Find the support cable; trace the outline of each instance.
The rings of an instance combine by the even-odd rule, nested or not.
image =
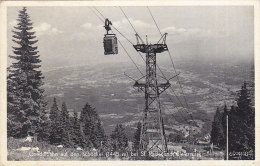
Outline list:
[[[129,54],[126,50],[125,48],[119,40],[118,39],[119,43],[127,54],[130,59],[134,64],[138,70],[142,75],[143,77],[143,74],[139,68],[133,60]],[[178,96],[176,95],[174,90],[172,89],[173,92],[175,97],[177,98],[179,102],[182,106],[183,108],[184,106]],[[160,65],[156,65],[161,73],[165,79],[166,79],[166,78],[165,74],[164,74],[159,66]],[[91,9],[92,11],[101,21],[102,22],[104,23],[104,19],[103,21],[102,18],[96,13]],[[105,19],[104,15],[96,8],[94,9]],[[174,105],[174,102],[173,102],[171,97],[169,96],[167,92],[166,93],[168,97],[168,99],[169,97],[171,101]],[[145,60],[143,56],[142,56],[140,52],[138,52],[144,62],[145,62]],[[115,29],[124,37],[123,33],[122,35],[113,25],[114,30]],[[128,41],[132,44],[129,40]],[[112,32],[113,34],[113,31]],[[186,120],[187,122],[187,119]]]
[[[157,23],[153,16],[151,11],[147,5],[147,8],[155,24],[157,28],[157,29],[161,35],[162,36],[163,36]],[[187,107],[189,108],[186,98],[184,94],[183,87],[182,89],[181,83],[178,76],[177,76],[177,80],[180,86],[182,93],[184,97],[185,102]],[[171,61],[171,63],[173,67],[175,74],[177,75],[177,72],[174,64],[173,61],[171,54],[169,50],[169,48],[167,51]]]
[[[175,119],[176,122],[180,121],[180,119],[177,119],[177,118],[181,118],[188,123],[190,122],[186,120],[188,119],[184,118],[184,116],[179,112],[178,112],[180,116],[178,116],[176,119],[176,114],[175,116],[171,116]],[[164,108],[169,112],[171,112],[169,108],[164,104],[160,105]],[[175,108],[177,109],[176,106]]]
[[[118,33],[130,43],[133,45],[134,45],[127,37],[120,32],[117,28],[112,25],[111,25]],[[93,7],[103,18],[105,21],[106,17],[104,17],[104,15],[95,7]],[[101,18],[102,22],[105,22],[102,20]],[[91,10],[93,11],[92,8]],[[100,18],[99,15],[98,17]],[[95,14],[96,14],[96,13],[95,12]]]
[[[160,30],[151,12],[148,6],[147,7],[147,8],[156,26],[158,30],[162,37],[163,37],[163,35]]]
[[[144,75],[137,65],[131,57],[121,42],[118,40],[119,43],[126,53],[131,60],[134,64],[138,70],[141,74],[143,77]],[[113,31],[112,30],[112,32],[113,32]]]
[[[178,111],[178,112],[182,118],[182,119],[188,123],[189,123],[188,119],[183,115],[181,111]],[[167,93],[167,96],[169,96],[169,100],[170,99],[172,103],[174,103],[172,98],[170,97]],[[177,109],[177,107],[173,105],[176,109]],[[170,110],[168,108],[167,110],[170,112]],[[161,104],[164,105],[166,104]],[[174,119],[176,120],[175,117]]]
[[[120,9],[128,21],[131,26],[135,32],[140,38],[143,44],[144,44],[143,40],[142,39],[139,34],[138,34],[136,30],[132,24],[127,16],[121,7],[119,6]]]
[[[119,33],[120,33],[120,35],[126,39],[130,44],[134,45],[131,41],[122,34],[117,28],[112,25],[113,28]],[[167,80],[166,76],[164,74],[158,64],[156,65],[159,70],[160,71],[164,78],[165,79]],[[93,8],[104,18],[102,19],[106,19],[104,15],[95,7]],[[146,62],[144,58],[140,52],[138,52],[138,53],[144,62],[146,63]],[[94,14],[97,15],[98,18],[103,22],[105,22],[99,17],[101,16],[99,16],[91,9]],[[137,33],[137,32],[133,26],[129,20],[129,22],[130,24],[136,33]],[[127,16],[126,16],[121,8],[120,6],[120,8],[121,10],[127,19],[128,19]]]
[[[120,9],[128,21],[131,26],[137,35],[138,34],[138,36],[139,36],[142,42],[143,43],[144,43],[139,34],[137,32],[133,25],[132,24],[123,10],[119,5],[119,7]],[[168,80],[167,79],[164,74],[160,68],[158,64],[155,66],[157,66],[164,78],[164,79]],[[138,52],[141,57],[146,64],[146,62],[144,58],[141,54],[142,53]]]
[[[118,40],[119,43],[126,53],[127,55],[135,66],[142,76],[144,76],[144,75],[141,71],[140,69],[131,57],[121,42]],[[91,9],[94,14],[99,18],[101,22],[105,23],[105,21],[101,19],[102,18],[98,16],[98,14],[96,13]],[[99,13],[105,18],[99,11],[98,13]],[[114,33],[113,30],[112,31],[111,29],[112,33]]]
[[[138,70],[141,74],[143,77],[143,74],[139,68],[129,54],[121,42],[118,40],[119,43],[126,53],[127,55]],[[91,9],[91,10],[99,19],[102,23],[104,23],[104,19],[103,21],[102,19],[95,11]],[[134,44],[129,40],[118,30],[113,26],[114,29],[118,32],[125,38],[127,39],[129,43]],[[175,96],[178,100],[180,104],[181,104],[183,108],[184,107],[178,96],[176,95],[174,91],[173,92]],[[161,73],[166,80],[166,78],[164,74],[158,64],[157,66],[158,68]],[[182,112],[179,112],[179,113],[184,120],[189,123],[189,121],[185,118],[184,117],[182,114]],[[98,13],[105,19],[104,15],[96,8],[95,8]],[[174,105],[174,103],[172,99],[168,94],[167,91],[166,93],[168,97]],[[144,62],[145,62],[145,60],[143,56],[142,56],[140,52],[138,52]],[[176,121],[177,121],[176,117],[173,116]],[[168,112],[170,110],[165,106],[167,108]],[[112,33],[114,32],[111,29]]]
[[[169,48],[167,51],[171,61],[171,63],[173,67],[174,71],[177,76],[177,81],[180,87],[181,91],[182,92],[185,103],[188,109],[190,110],[190,107],[189,106],[186,98],[182,87],[181,84],[181,83],[177,74],[177,72],[174,64],[173,61],[171,54],[169,50]],[[157,28],[157,29],[161,35],[162,36],[163,36],[157,23],[153,16],[151,11],[147,5],[147,8]],[[189,114],[192,120],[193,121],[194,121],[193,116],[190,114]],[[170,88],[173,92],[173,88],[171,87]]]
[[[174,106],[174,102],[172,98],[167,92],[166,90],[165,93],[170,100],[173,104]],[[184,108],[183,104],[181,103],[178,97],[175,93],[174,91],[174,96],[176,97],[183,108]],[[184,117],[181,112],[180,113],[183,118],[184,119],[185,119],[185,121],[189,123],[187,119],[188,118],[184,118]]]

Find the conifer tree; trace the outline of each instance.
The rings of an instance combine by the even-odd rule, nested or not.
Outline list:
[[[58,107],[56,100],[56,98],[54,98],[53,104],[50,111],[50,115],[49,117],[51,121],[49,122],[51,123],[50,130],[51,128],[49,139],[50,143],[53,144],[57,145],[61,144],[62,138],[62,134],[61,117],[61,113]]]
[[[32,30],[33,29],[31,21],[26,8],[19,11],[18,20],[17,18],[18,24],[14,28],[13,42],[18,45],[13,47],[12,46],[14,55],[9,55],[10,58],[14,59],[14,61],[8,69],[7,85],[8,89],[7,95],[8,105],[7,103],[8,125],[8,136],[17,137],[24,137],[29,134],[35,136],[37,133],[41,140],[45,135],[45,130],[48,123],[46,115],[46,103],[44,99],[44,89],[42,88],[43,82],[43,77],[42,73],[39,69],[41,66],[39,57],[36,44],[37,42],[35,34]]]
[[[250,93],[247,87],[247,83],[246,82],[242,85],[241,89],[238,94],[237,105],[237,107],[233,106],[232,107],[229,114],[229,140],[233,140],[229,142],[229,151],[232,152],[243,152],[241,151],[248,152],[250,151],[254,153],[253,154],[252,156],[243,156],[242,159],[254,159],[255,149],[255,112],[253,108],[252,109],[251,101],[249,93]]]
[[[238,113],[238,116],[245,117],[249,117],[248,115],[252,113],[251,101],[250,97],[249,93],[250,94],[249,90],[247,88],[247,84],[245,81],[244,83],[241,88],[241,89],[238,94],[237,104],[238,108],[239,109],[237,113]]]
[[[212,124],[211,139],[211,143],[215,144],[216,145],[221,148],[223,148],[223,142],[225,138],[224,139],[224,135],[222,123],[222,114],[220,112],[219,108],[217,108],[216,114],[215,114],[213,123]]]
[[[128,144],[128,140],[127,138],[124,130],[125,130],[122,125],[123,124],[117,124],[114,131],[113,131],[111,135],[111,139],[112,143],[111,142],[112,150],[115,151],[125,150],[126,147],[127,149]]]
[[[134,149],[137,150],[139,149],[140,140],[141,134],[141,124],[139,121],[137,125],[137,130],[135,131],[134,138]]]
[[[242,121],[241,121],[244,127],[246,136],[246,140],[243,142],[247,142],[248,143],[248,147],[245,147],[246,150],[250,150],[255,151],[255,112],[252,106],[252,102],[250,96],[250,91],[247,86],[247,84],[245,81],[239,93],[239,97],[237,101],[238,108],[237,112],[239,117],[242,117]],[[242,116],[243,115],[245,116]]]
[[[105,138],[106,139],[104,131],[102,127],[101,122],[97,113],[94,108],[92,108],[87,102],[81,113],[80,121],[81,123],[82,132],[81,132],[83,139],[83,147],[86,148],[99,148],[101,145],[101,141],[104,142],[105,142]]]
[[[62,141],[61,141],[63,145],[65,145],[67,147],[71,147],[73,145],[72,140],[72,135],[71,137],[72,133],[71,124],[70,122],[68,110],[65,102],[62,103],[61,114],[61,118],[62,134]]]
[[[107,139],[103,128],[101,122],[101,121],[98,115],[97,116],[96,130],[94,131],[96,131],[97,139],[96,144],[96,148],[102,148],[101,146],[106,144],[107,143]]]
[[[237,111],[237,107],[233,106],[232,105],[229,114],[229,125],[228,132],[229,132],[228,136],[229,140],[233,140],[228,142],[229,146],[229,152],[237,152],[241,150],[245,150],[243,148],[243,143],[241,141],[242,138],[240,138],[245,136],[243,135],[245,135],[243,126],[241,122],[242,118],[238,116]]]
[[[93,146],[91,139],[91,133],[92,135],[91,131],[93,130],[91,130],[93,125],[91,121],[90,112],[94,111],[93,110],[93,109],[87,102],[85,106],[82,110],[80,118],[81,128],[81,133],[83,140],[82,139],[82,144],[84,148],[92,148]]]
[[[227,128],[227,119],[226,119],[228,114],[228,110],[226,104],[224,106],[223,112],[221,124],[222,123],[224,137],[222,145],[223,145],[223,148],[225,148],[226,144],[227,131],[226,126]]]
[[[73,144],[74,142],[74,147],[82,147],[82,138],[80,130],[80,121],[79,121],[77,112],[74,112],[73,117],[73,123],[72,121],[73,125],[73,130],[72,134],[73,133],[72,138]]]

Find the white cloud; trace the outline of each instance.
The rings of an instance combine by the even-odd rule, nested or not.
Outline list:
[[[143,31],[147,31],[147,29],[155,28],[154,27],[154,25],[151,25],[143,21],[139,20],[135,20],[131,18],[129,18],[129,20],[133,26],[138,32],[141,31],[139,32]],[[113,26],[117,27],[116,28],[125,30],[126,31],[130,31],[128,30],[133,28],[131,26],[127,19],[122,19],[124,20],[113,22]]]
[[[80,26],[87,29],[89,29],[93,28],[93,25],[90,23],[86,23]]]
[[[64,32],[58,29],[59,28],[54,27],[50,24],[44,22],[40,24],[34,28],[34,29],[39,37],[41,35],[47,35],[45,34],[49,35],[52,34],[50,35],[56,34],[60,34]]]
[[[76,40],[81,41],[84,40],[82,41],[86,40],[89,40],[89,35],[87,33],[79,32],[78,33],[72,34],[71,39],[72,40]]]
[[[134,26],[138,28],[149,28],[154,27],[154,26],[147,23],[143,21],[139,20],[133,20],[135,21],[131,20],[130,20],[133,25]]]
[[[212,37],[212,35],[213,35],[211,30],[196,28],[178,28],[174,26],[170,26],[172,27],[167,27],[161,30],[164,32],[166,32],[170,35],[178,35],[182,37],[185,37],[190,38],[188,37],[197,38],[203,38]]]
[[[185,33],[187,30],[183,28],[177,28],[173,26],[171,27],[167,27],[161,30],[164,32],[166,32],[170,34],[178,34]]]

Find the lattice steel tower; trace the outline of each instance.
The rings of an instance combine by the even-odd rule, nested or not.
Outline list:
[[[168,151],[167,147],[167,143],[165,135],[164,125],[163,121],[161,103],[160,98],[160,94],[164,92],[170,85],[169,81],[165,77],[166,83],[159,83],[157,78],[156,67],[157,69],[156,58],[156,54],[161,53],[168,50],[166,43],[166,37],[167,33],[165,33],[157,43],[157,44],[139,43],[139,39],[142,41],[139,35],[136,33],[137,43],[134,47],[137,51],[146,54],[146,75],[135,82],[134,86],[141,90],[145,93],[145,107],[143,112],[141,132],[140,143],[140,150],[159,152],[163,153]]]

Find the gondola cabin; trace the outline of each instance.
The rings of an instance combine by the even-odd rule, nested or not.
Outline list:
[[[116,34],[106,34],[104,37],[104,42],[103,40],[104,46],[104,54],[107,55],[114,54],[118,54],[118,51],[117,38],[115,35]]]

